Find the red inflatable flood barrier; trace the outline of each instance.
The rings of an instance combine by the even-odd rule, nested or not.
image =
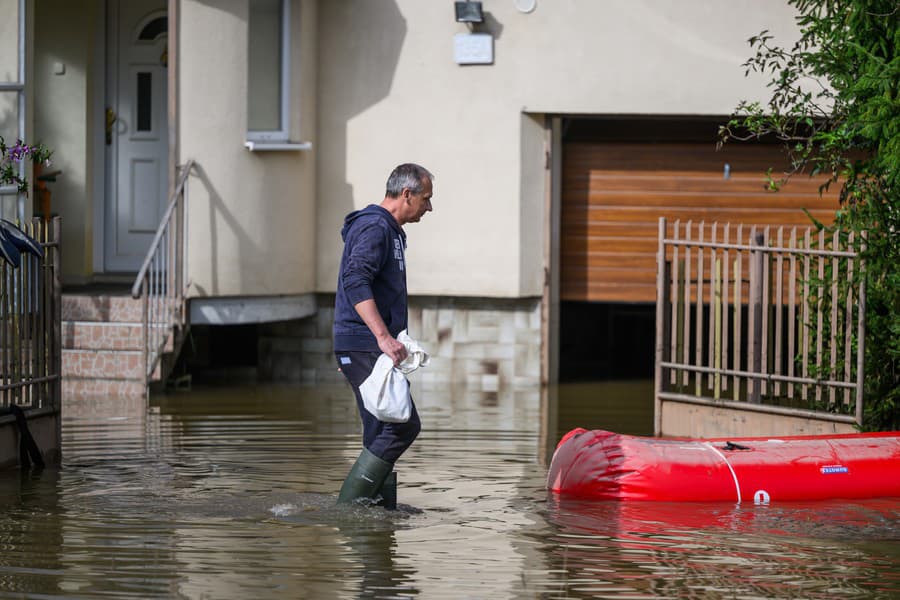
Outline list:
[[[629,436],[601,430],[590,431],[578,428],[566,434],[556,448],[548,474],[548,489],[561,495],[600,500],[728,501],[765,503],[783,501],[900,497],[900,432],[766,438],[680,439]]]

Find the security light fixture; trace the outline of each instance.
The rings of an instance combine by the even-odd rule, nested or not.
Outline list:
[[[482,9],[482,2],[472,1],[455,1],[455,8],[456,21],[464,23],[481,23],[484,21]]]

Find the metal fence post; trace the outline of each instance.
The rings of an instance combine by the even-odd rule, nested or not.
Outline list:
[[[752,312],[752,322],[750,356],[750,372],[755,375],[762,374],[762,355],[763,347],[762,340],[763,334],[762,303],[764,279],[764,265],[765,253],[758,250],[751,250],[750,265],[750,271],[749,308]],[[751,384],[750,403],[761,403],[761,383],[760,378],[753,376]],[[754,247],[764,247],[764,234],[756,231],[751,241]]]
[[[53,234],[52,238],[55,243],[52,254],[53,258],[52,280],[53,284],[52,301],[52,327],[53,369],[56,376],[53,382],[53,406],[57,411],[61,411],[62,397],[62,355],[61,332],[62,313],[61,274],[61,217],[53,217],[52,224]]]
[[[658,225],[657,281],[656,333],[654,380],[654,435],[661,435],[662,416],[661,412],[662,404],[660,395],[663,387],[663,372],[662,363],[664,359],[665,335],[665,318],[667,277],[665,245],[666,223],[665,217],[660,217]]]
[[[860,279],[858,298],[857,349],[856,409],[855,414],[857,425],[862,426],[864,415],[864,369],[865,343],[866,289],[866,266],[863,258],[867,244],[863,243],[858,253],[860,269],[859,275]]]

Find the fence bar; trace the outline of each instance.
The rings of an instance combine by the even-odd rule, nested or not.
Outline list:
[[[817,284],[818,290],[816,296],[816,364],[820,375],[822,367],[824,334],[823,327],[824,314],[823,316],[824,298],[825,261],[822,257],[818,257],[817,264]],[[825,234],[824,230],[819,230],[818,239],[819,249],[824,248],[825,244]],[[822,395],[821,387],[816,386],[816,401],[821,403]]]
[[[802,353],[801,372],[803,378],[807,378],[809,370],[809,360],[810,344],[809,344],[811,328],[810,317],[810,295],[809,280],[811,272],[810,255],[808,254],[804,256],[804,270],[801,302],[803,307],[801,312],[802,316]],[[805,241],[807,249],[811,248],[812,243],[811,236],[811,232],[808,227],[805,232]],[[801,388],[801,400],[808,400],[808,386],[804,385]]]
[[[57,377],[53,383],[54,390],[53,395],[54,408],[58,411],[61,407],[62,391],[62,354],[61,333],[62,311],[61,259],[62,235],[61,221],[60,217],[54,217],[51,222],[53,231],[52,260],[52,271],[53,291],[51,296],[52,316],[51,320],[53,333],[50,339],[53,345],[53,363],[54,373]],[[61,433],[61,427],[56,430]],[[62,442],[58,438],[57,443]]]
[[[709,318],[707,330],[707,365],[713,366],[716,361],[716,353],[720,350],[719,341],[716,337],[720,335],[719,327],[721,323],[716,320],[716,309],[721,297],[718,278],[721,273],[717,270],[718,260],[716,249],[710,248],[709,252],[710,270],[708,306],[709,310]],[[717,222],[713,222],[711,230],[711,240],[716,242],[718,234]],[[707,389],[714,389],[715,381],[711,378],[706,378]]]
[[[776,374],[781,374],[783,357],[782,349],[783,345],[783,263],[784,257],[782,253],[776,254],[774,305],[775,313],[774,368]],[[777,246],[783,246],[783,227],[779,227],[776,234]],[[781,394],[781,383],[776,381],[773,392],[777,396]]]
[[[714,295],[711,301],[714,313],[714,324],[715,334],[713,342],[713,355],[714,359],[710,362],[716,370],[720,370],[722,365],[722,340],[724,333],[722,322],[723,309],[722,300],[723,285],[722,284],[722,261],[717,257],[715,261],[714,290]],[[722,378],[720,373],[716,371],[713,382],[714,397],[717,399],[721,397],[722,387]],[[726,290],[728,286],[724,286]]]
[[[11,324],[8,312],[7,298],[9,278],[9,267],[5,262],[0,265],[0,318],[2,318],[2,328],[0,328],[0,351],[2,351],[2,376],[0,376],[0,384],[5,385],[10,379],[11,362],[9,353],[10,339],[9,331]],[[2,395],[2,402],[5,407],[11,404],[10,395],[5,389]]]
[[[654,381],[655,393],[654,422],[654,435],[660,435],[662,414],[660,396],[663,389],[663,368],[665,340],[665,318],[666,296],[665,291],[667,287],[666,276],[666,254],[664,241],[666,233],[666,219],[662,216],[658,222],[657,282],[656,289],[657,293],[655,362]]]
[[[858,294],[857,341],[856,417],[857,424],[861,426],[863,422],[864,377],[865,333],[866,295],[866,269],[865,262],[860,261],[860,284]],[[860,256],[865,255],[866,243],[861,243]]]
[[[696,298],[696,310],[694,334],[694,341],[695,349],[694,356],[695,364],[702,364],[703,348],[703,309],[704,251],[701,247],[697,252]],[[699,375],[695,377],[695,394],[700,396],[702,384],[701,378]],[[702,242],[704,238],[705,223],[701,221],[698,228],[698,240]]]
[[[763,254],[756,250],[752,250],[750,256],[750,287],[749,292],[748,339],[750,371],[760,372],[762,366],[761,362],[762,344],[762,334]],[[749,382],[749,397],[751,402],[756,403],[761,402],[760,380],[754,379]],[[751,240],[755,246],[763,246],[763,236],[754,226],[751,230]]]
[[[837,362],[837,345],[840,338],[836,335],[839,327],[838,314],[839,295],[838,288],[839,264],[839,260],[836,256],[832,261],[831,291],[830,298],[831,310],[829,332],[830,359],[829,366],[829,376],[833,377],[835,373]],[[829,390],[829,405],[834,405],[836,401],[835,389]],[[833,235],[831,248],[836,248],[839,244],[838,233],[836,230]]]
[[[734,309],[734,337],[733,366],[734,370],[739,370],[741,365],[742,331],[742,258],[738,252],[734,262],[734,293],[733,297]],[[738,377],[733,377],[733,394],[735,401],[740,400],[740,382]],[[738,225],[737,236],[738,241],[743,240],[743,225]]]
[[[681,297],[678,285],[680,279],[681,273],[679,257],[679,247],[673,246],[673,255],[671,263],[672,267],[672,275],[671,279],[672,283],[671,292],[669,296],[672,300],[671,307],[670,327],[671,331],[669,357],[676,357],[678,345],[677,340],[679,333],[680,323],[679,302]],[[674,226],[674,235],[678,237],[680,230],[680,220],[676,220]],[[676,371],[670,371],[671,385],[676,383],[677,375]]]
[[[845,367],[844,372],[844,377],[847,381],[851,380],[851,369],[852,369],[850,357],[852,345],[853,302],[853,291],[854,261],[848,261],[847,272],[847,291],[845,313],[844,336],[844,349],[843,358]],[[849,406],[850,402],[851,396],[849,391],[845,391],[843,402],[845,406]],[[853,247],[854,241],[854,232],[851,231],[848,237],[848,246]]]
[[[681,351],[682,359],[685,364],[689,364],[690,330],[691,332],[691,284],[692,280],[691,257],[691,246],[687,246],[684,250],[685,255],[684,260],[684,291],[683,329],[681,333],[681,341],[682,347]],[[691,240],[692,232],[692,221],[689,220],[686,226],[686,238]],[[682,375],[682,384],[688,387],[690,375],[688,371],[684,371]]]
[[[833,256],[851,258],[855,258],[857,253],[849,251],[838,251],[834,252],[811,248],[806,249],[800,248],[770,247],[759,248],[751,244],[733,244],[721,245],[710,242],[703,243],[686,239],[671,239],[667,238],[665,241],[666,245],[676,246],[711,247],[721,247],[736,250],[759,251],[765,252],[771,254],[782,253],[794,253],[805,256],[820,256],[829,257]]]
[[[761,351],[760,352],[760,370],[770,370],[770,362],[769,349],[771,345],[770,327],[771,285],[770,280],[771,276],[770,261],[771,255],[760,252],[756,252],[760,256],[761,267],[760,273],[761,281],[760,310],[760,321],[759,326]],[[766,227],[762,235],[760,248],[767,246],[770,238],[770,228]],[[761,382],[762,394],[768,394],[767,382]]]
[[[796,317],[797,258],[795,253],[791,253],[789,263],[790,278],[789,283],[788,320],[788,355],[787,359],[788,371],[788,375],[793,376],[795,371],[796,355],[797,315]],[[791,229],[791,246],[797,246],[796,226]],[[792,399],[794,396],[794,384],[788,383],[788,397]]]
[[[728,283],[729,279],[730,250],[723,247],[723,252],[722,267],[723,271],[722,286],[722,300],[720,309],[723,314],[722,327],[722,333],[723,339],[720,365],[728,365],[729,341],[729,302],[728,297],[729,287]],[[724,242],[723,246],[729,243],[730,239],[730,223],[726,223],[724,234]],[[728,378],[722,378],[722,390],[728,390]]]
[[[844,388],[854,389],[856,386],[856,382],[851,382],[827,380],[807,378],[790,378],[784,375],[778,375],[771,373],[767,373],[744,370],[740,370],[720,369],[719,372],[724,375],[734,375],[754,380],[767,381],[785,381],[792,380],[797,383],[806,383],[811,385],[818,384],[822,384]],[[682,370],[698,373],[706,373],[713,374],[717,372],[716,368],[664,361],[661,365],[665,368],[676,368]]]

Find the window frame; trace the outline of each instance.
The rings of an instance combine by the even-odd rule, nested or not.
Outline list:
[[[281,0],[281,65],[280,82],[281,86],[280,103],[280,129],[274,130],[246,130],[246,139],[247,143],[274,142],[288,142],[290,134],[290,92],[291,86],[290,73],[291,37],[290,8],[291,0]],[[249,79],[247,83],[247,92],[249,95]],[[249,34],[249,13],[248,15],[248,32]],[[249,104],[247,117],[249,121]],[[250,40],[248,35],[248,45]]]
[[[11,92],[16,93],[17,119],[16,117],[17,139],[26,140],[26,16],[27,4],[25,0],[17,0],[18,20],[17,27],[18,39],[17,48],[18,54],[16,80],[9,82],[0,82],[0,92]],[[14,186],[0,186],[0,196],[17,196],[15,207],[17,219],[25,219],[25,194],[18,194],[18,189]],[[26,177],[26,161],[22,161],[19,166],[19,176]],[[16,140],[6,140],[7,144],[14,144]],[[0,203],[0,213],[3,209],[6,203]]]

